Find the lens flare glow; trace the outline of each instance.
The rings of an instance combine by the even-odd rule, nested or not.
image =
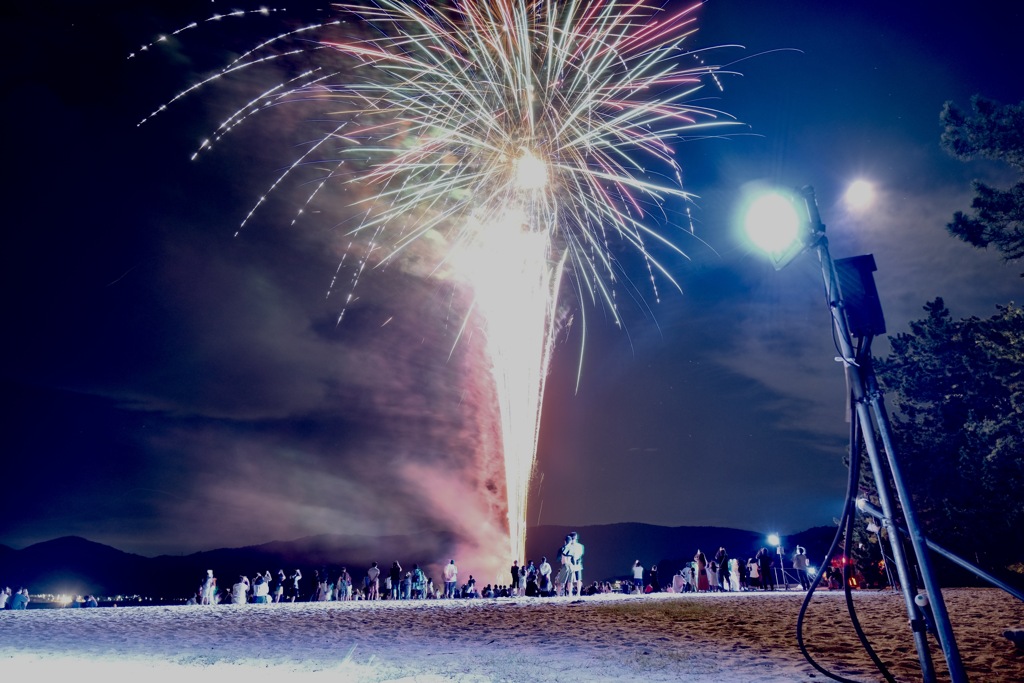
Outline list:
[[[334,5],[340,19],[292,29],[259,44],[163,104],[140,124],[196,90],[270,66],[279,70],[304,60],[303,67],[245,99],[198,147],[197,157],[253,116],[284,105],[308,108],[312,132],[303,152],[288,164],[241,222],[241,229],[285,180],[311,182],[300,215],[330,182],[352,190],[354,212],[361,216],[349,233],[367,246],[354,255],[352,288],[367,267],[397,260],[422,237],[450,245],[444,260],[457,266],[474,288],[474,308],[483,318],[501,405],[512,557],[523,559],[527,491],[534,465],[541,403],[555,334],[560,284],[568,273],[581,306],[603,303],[621,326],[616,291],[628,277],[622,254],[635,253],[646,269],[644,288],[657,300],[659,279],[679,287],[658,253],[685,255],[673,234],[690,234],[672,225],[668,213],[689,201],[674,145],[712,126],[735,123],[717,110],[691,102],[706,81],[719,88],[719,68],[704,63],[705,50],[688,50],[699,3],[669,10],[661,0],[461,0],[440,4],[393,0]],[[205,22],[195,22],[171,34],[176,40]],[[217,16],[217,21],[253,14],[239,11]]]
[[[873,184],[863,179],[859,179],[850,184],[844,196],[845,204],[853,211],[862,211],[868,209],[873,205],[875,198],[875,190]]]
[[[800,217],[791,199],[779,194],[772,193],[763,195],[755,199],[748,208],[745,219],[745,229],[748,237],[756,246],[769,253],[775,253],[783,251],[796,240],[800,224]]]

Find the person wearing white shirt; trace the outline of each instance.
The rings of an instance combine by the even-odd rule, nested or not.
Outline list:
[[[445,566],[443,571],[444,589],[444,598],[455,598],[455,588],[457,581],[458,571],[454,559],[451,559],[449,564]]]
[[[634,591],[643,591],[643,575],[644,569],[639,560],[636,560],[632,568],[632,572],[634,587]]]

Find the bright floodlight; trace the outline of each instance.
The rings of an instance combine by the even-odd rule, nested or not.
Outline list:
[[[855,180],[848,188],[844,196],[844,200],[848,208],[854,211],[861,211],[867,209],[873,204],[875,197],[875,191],[873,185],[869,182],[865,180]]]
[[[547,185],[548,175],[546,164],[529,149],[524,149],[522,154],[516,162],[516,183],[519,188],[525,190],[541,190]]]
[[[776,533],[772,533],[768,535],[767,540],[769,544],[776,547],[780,545],[780,536]]]
[[[796,208],[791,200],[784,195],[773,193],[760,196],[750,204],[745,219],[745,228],[748,238],[757,246],[771,255],[786,251],[797,239],[801,222]]]

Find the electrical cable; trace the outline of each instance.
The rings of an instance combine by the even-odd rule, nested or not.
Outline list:
[[[838,526],[836,534],[822,564],[823,570],[831,562],[841,538],[845,536],[848,543],[852,536],[854,513],[860,466],[859,420],[855,411],[851,411],[850,450],[849,474],[847,492],[843,508],[843,514]],[[862,683],[854,679],[845,678],[826,669],[810,656],[803,638],[803,618],[824,572],[818,571],[804,599],[797,617],[796,632],[798,646],[805,659],[811,666],[824,675],[842,683]],[[869,643],[856,615],[847,574],[847,565],[844,561],[843,577],[844,591],[848,611],[857,636],[865,650],[888,683],[897,683]]]

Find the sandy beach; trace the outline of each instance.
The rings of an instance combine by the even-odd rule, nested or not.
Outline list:
[[[0,667],[6,680],[50,680],[96,676],[109,680],[180,681],[325,679],[362,682],[479,683],[490,681],[684,681],[688,682],[829,680],[806,662],[797,645],[796,623],[803,596],[801,592],[611,595],[578,598],[316,603],[261,605],[180,606],[0,611]],[[961,653],[971,681],[1024,681],[1024,654],[1000,635],[1004,629],[1024,626],[1024,604],[996,589],[952,589],[944,592]],[[804,640],[816,661],[830,671],[862,681],[883,681],[855,636],[842,592],[818,591],[804,618]],[[899,681],[921,680],[917,658],[899,592],[855,592],[856,612],[874,648]],[[949,680],[938,643],[930,636],[939,680]]]

